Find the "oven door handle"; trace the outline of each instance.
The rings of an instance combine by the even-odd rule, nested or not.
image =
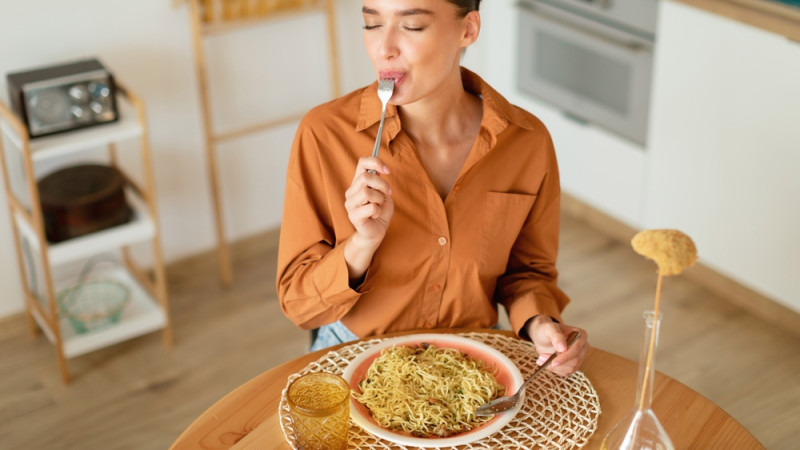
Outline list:
[[[610,4],[610,0],[577,0],[585,3],[597,5],[603,8],[608,8]]]
[[[567,12],[559,8],[540,3],[518,2],[522,14],[528,14],[539,24],[562,34],[568,29],[571,34],[579,35],[586,39],[595,39],[601,41],[605,44],[615,47],[627,53],[652,52],[654,42],[611,25],[587,18],[579,14]]]

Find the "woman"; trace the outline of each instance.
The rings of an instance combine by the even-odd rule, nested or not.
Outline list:
[[[513,106],[477,76],[459,65],[463,51],[477,39],[481,25],[478,0],[363,0],[364,43],[378,77],[396,80],[388,108],[379,158],[370,157],[381,113],[376,83],[312,109],[300,123],[290,157],[279,253],[277,286],[283,312],[300,327],[320,330],[312,349],[382,333],[426,328],[491,327],[497,325],[497,303],[505,305],[514,331],[535,343],[541,362],[554,351],[561,352],[549,369],[564,376],[577,370],[589,349],[585,334],[567,351],[565,337],[574,328],[560,323],[560,314],[570,299],[556,286],[560,188],[555,155],[547,129],[533,115]]]

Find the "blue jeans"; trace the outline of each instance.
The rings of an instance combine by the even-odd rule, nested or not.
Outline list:
[[[358,336],[353,333],[339,321],[333,323],[321,326],[318,330],[316,338],[309,348],[309,353],[336,345],[357,340]],[[503,329],[499,323],[491,327],[494,329]]]
[[[315,341],[311,345],[309,351],[313,352],[319,350],[343,343],[353,341],[358,339],[358,336],[353,333],[339,321],[333,323],[321,326],[318,331]]]

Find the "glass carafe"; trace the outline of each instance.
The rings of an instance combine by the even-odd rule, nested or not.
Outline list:
[[[661,317],[656,317],[654,311],[645,311],[643,315],[644,320],[642,344],[639,360],[639,367],[636,397],[634,406],[628,414],[615,425],[602,442],[601,448],[610,450],[629,449],[675,450],[673,444],[651,407],[652,402],[653,384],[655,373],[655,354],[657,346]]]

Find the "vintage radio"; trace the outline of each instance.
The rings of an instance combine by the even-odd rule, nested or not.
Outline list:
[[[112,75],[96,58],[7,74],[8,89],[12,108],[26,123],[30,138],[113,122],[119,119],[115,96],[115,87]]]

